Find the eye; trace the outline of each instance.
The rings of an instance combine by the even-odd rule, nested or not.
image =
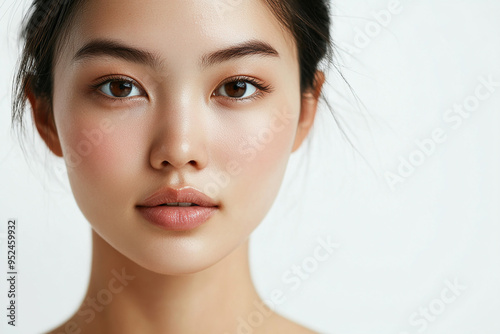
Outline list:
[[[218,95],[234,98],[242,99],[247,98],[253,95],[257,91],[257,87],[250,83],[246,81],[242,80],[235,80],[221,85],[217,91]]]
[[[99,85],[99,90],[103,93],[111,97],[116,98],[124,98],[136,96],[143,95],[141,90],[133,81],[124,79],[111,79]]]

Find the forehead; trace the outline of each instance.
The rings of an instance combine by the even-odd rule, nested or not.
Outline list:
[[[70,51],[66,58],[73,56],[77,49],[89,41],[95,39],[108,39],[121,41],[161,55],[169,62],[176,63],[197,62],[202,54],[249,40],[259,40],[270,44],[279,52],[281,60],[293,66],[297,63],[296,47],[292,36],[278,21],[264,0],[259,1],[237,0],[121,0],[87,0],[81,5],[71,25],[65,49]]]

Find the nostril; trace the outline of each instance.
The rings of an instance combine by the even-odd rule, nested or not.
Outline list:
[[[193,166],[197,166],[198,164],[195,160],[191,160],[187,163]],[[168,161],[164,160],[163,162],[162,160],[161,166],[164,167],[168,166],[170,163]]]

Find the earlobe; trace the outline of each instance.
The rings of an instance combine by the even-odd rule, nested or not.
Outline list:
[[[315,75],[314,87],[303,94],[301,101],[301,108],[298,126],[293,147],[291,152],[295,152],[300,146],[304,140],[307,136],[314,122],[315,117],[317,109],[317,107],[323,84],[325,80],[325,74],[321,71],[317,71]]]
[[[63,156],[61,147],[50,103],[47,98],[36,96],[28,84],[25,93],[32,108],[32,115],[38,132],[48,147],[56,156],[61,157]]]

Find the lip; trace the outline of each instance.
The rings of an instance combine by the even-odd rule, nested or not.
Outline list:
[[[214,214],[219,210],[217,203],[207,195],[190,186],[179,188],[166,187],[160,189],[147,198],[141,203],[136,206],[138,210],[147,221],[164,229],[169,230],[181,231],[194,229],[204,223]],[[185,207],[175,206],[163,206],[160,204],[173,203],[180,203],[178,202],[191,203],[198,205]]]

